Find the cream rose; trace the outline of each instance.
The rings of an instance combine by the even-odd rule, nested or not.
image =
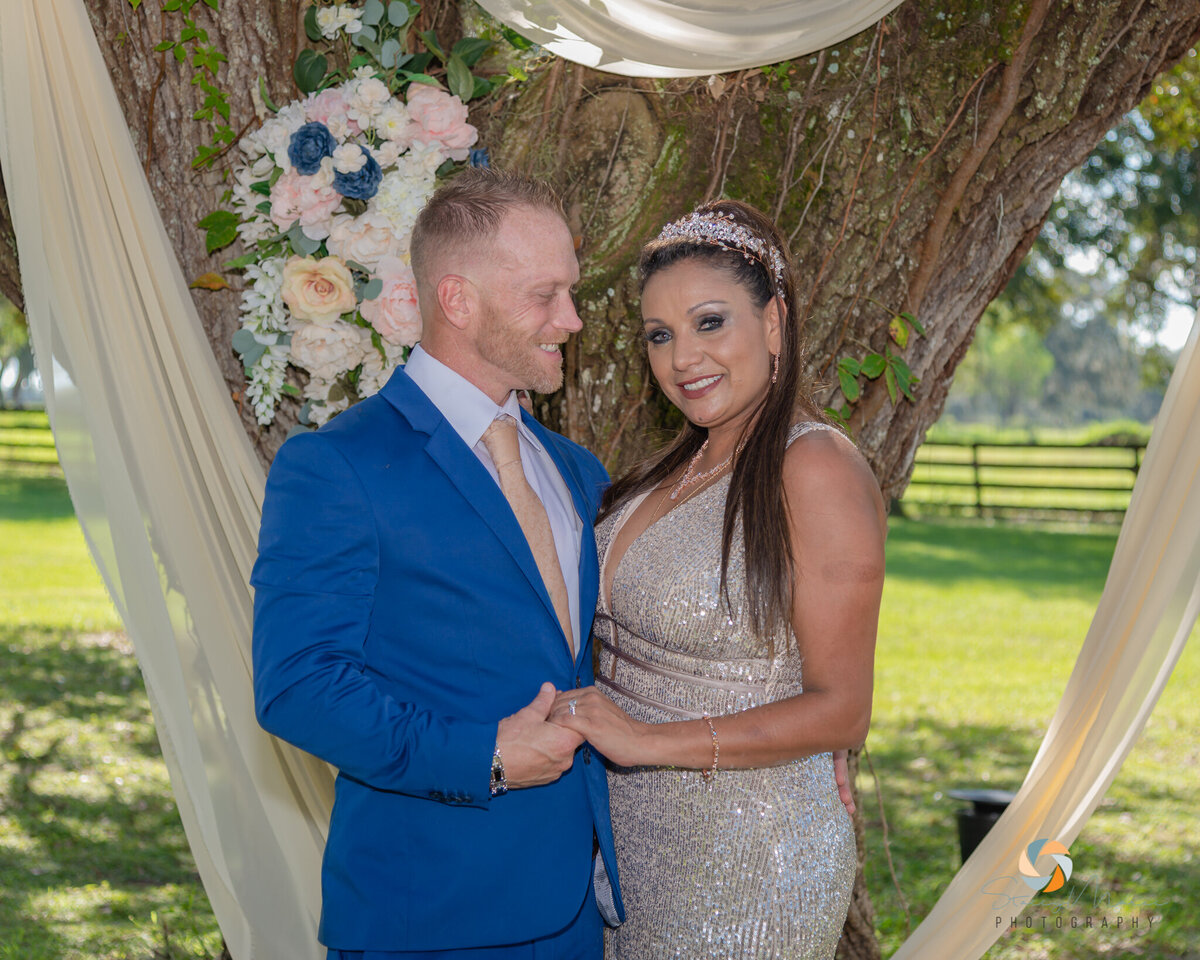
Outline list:
[[[363,328],[348,324],[341,324],[332,327],[313,323],[303,327],[293,335],[291,342],[291,353],[293,361],[307,370],[316,378],[331,382],[338,376],[362,363],[367,349],[372,349],[369,333]]]
[[[420,338],[421,322],[414,275],[410,266],[398,258],[387,256],[379,261],[377,275],[383,282],[382,292],[374,300],[364,301],[360,308],[363,317],[368,320],[385,341],[402,346],[412,346]]]
[[[353,310],[357,302],[350,272],[342,261],[332,256],[319,260],[294,256],[284,264],[281,294],[293,317],[299,320],[327,325],[332,324],[343,314]]]
[[[353,261],[373,271],[382,257],[400,254],[400,245],[388,217],[378,211],[369,211],[357,217],[347,214],[340,214],[334,217],[327,243],[329,252],[345,261]]]

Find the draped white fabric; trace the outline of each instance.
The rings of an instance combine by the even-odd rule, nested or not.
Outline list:
[[[251,595],[248,586],[264,480],[234,413],[140,167],[81,0],[4,0],[0,5],[0,162],[17,233],[28,316],[61,461],[90,547],[130,633],[142,667],[183,821],[205,885],[235,960],[316,958],[319,860],[332,794],[328,767],[262,734],[253,718],[249,658]],[[1197,325],[1181,357],[1140,475],[1102,600],[1061,703],[1019,796],[897,957],[978,958],[997,937],[991,898],[979,892],[988,879],[1013,875],[1020,850],[1033,839],[1047,836],[1070,844],[1100,799],[1144,724],[1182,648],[1200,605],[1200,333]]]
[[[761,66],[799,57],[842,41],[879,21],[901,0],[693,0],[681,4],[662,0],[478,0],[484,9],[525,37],[568,60],[616,74],[644,77],[682,77],[707,75]]]
[[[151,700],[178,807],[208,895],[234,957],[291,960],[322,957],[314,936],[319,906],[319,863],[333,790],[329,768],[262,733],[253,717],[249,647],[252,596],[247,582],[255,554],[264,478],[231,405],[143,174],[82,3],[77,0],[5,0],[0,5],[0,161],[17,235],[27,314],[59,454],[85,535],[135,647]]]

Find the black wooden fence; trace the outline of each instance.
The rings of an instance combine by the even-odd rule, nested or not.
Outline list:
[[[1145,453],[1144,443],[1076,445],[1040,443],[953,443],[925,443],[917,453],[912,480],[900,503],[905,506],[977,515],[1041,514],[1046,512],[1077,514],[1124,514]]]

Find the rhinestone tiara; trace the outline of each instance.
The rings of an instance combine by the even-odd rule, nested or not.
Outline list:
[[[729,216],[721,214],[694,212],[664,226],[656,240],[685,240],[702,244],[713,245],[729,251],[741,253],[747,260],[756,259],[771,271],[778,288],[782,291],[786,265],[782,254],[773,244],[752,232]]]

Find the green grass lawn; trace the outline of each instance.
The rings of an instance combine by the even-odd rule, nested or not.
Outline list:
[[[868,748],[881,785],[899,883],[915,927],[960,866],[954,814],[960,803],[945,796],[955,787],[1018,789],[1056,707],[1095,608],[1115,543],[1115,530],[1057,530],[972,523],[917,523],[894,519],[888,545],[889,567],[878,649],[875,706]],[[1200,957],[1200,828],[1196,823],[1196,798],[1200,791],[1200,705],[1193,694],[1200,680],[1200,647],[1189,644],[1144,734],[1099,807],[1071,848],[1076,888],[1088,890],[1073,913],[1093,918],[1140,915],[1139,931],[1094,928],[1011,932],[989,951],[988,958]],[[872,777],[859,780],[868,821],[868,879],[886,957],[905,939],[906,919],[887,867]],[[1027,914],[1044,915],[1036,900]],[[1160,918],[1147,931],[1147,915]],[[1092,906],[1097,895],[1110,901]]]
[[[167,960],[216,957],[221,940],[196,875],[171,798],[139,672],[83,543],[61,478],[0,471],[0,748],[0,960]],[[889,570],[879,647],[875,709],[869,749],[881,786],[899,882],[915,926],[960,866],[951,789],[973,785],[1017,789],[1053,712],[1098,599],[1115,540],[1115,530],[894,520],[888,546]],[[1007,935],[986,956],[1000,958],[1200,957],[1200,838],[1195,799],[1200,790],[1200,704],[1192,694],[1200,680],[1200,650],[1194,642],[1186,651],[1148,728],[1100,807],[1071,848],[1077,880],[1112,900],[1089,913],[1127,916],[1145,902],[1165,902],[1150,933],[1107,930],[1017,931]],[[860,783],[868,828],[868,878],[886,957],[905,939],[905,915],[887,870],[872,778],[865,771]],[[0,414],[0,431],[19,428]]]

